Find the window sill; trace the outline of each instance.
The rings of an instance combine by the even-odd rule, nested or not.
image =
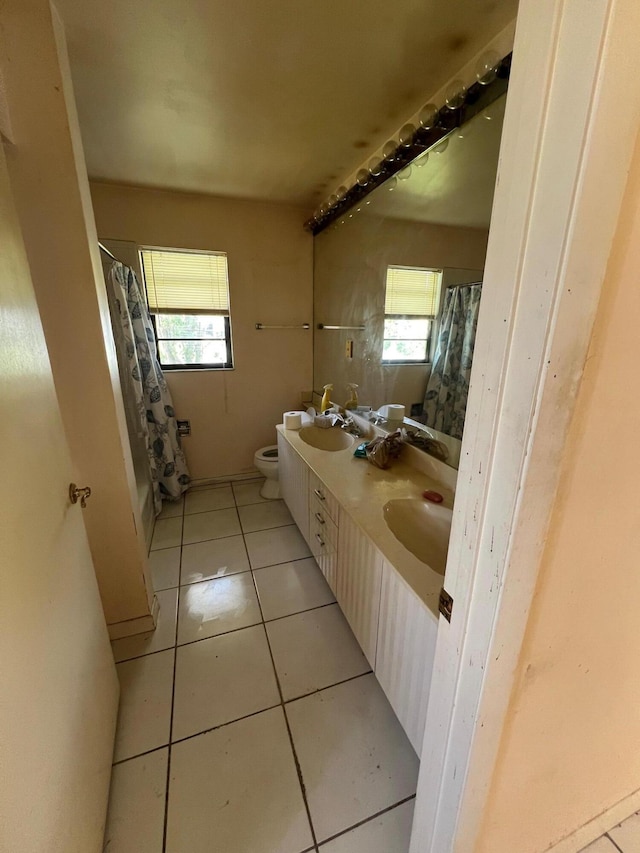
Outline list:
[[[383,361],[380,363],[382,367],[386,367],[409,366],[422,367],[431,366],[432,363],[429,361],[408,361],[404,362],[398,361]]]
[[[183,367],[165,367],[161,365],[161,368],[165,374],[171,374],[187,372],[190,373],[217,372],[231,372],[235,370],[235,367],[208,367],[204,366],[200,367],[191,367],[187,366]]]

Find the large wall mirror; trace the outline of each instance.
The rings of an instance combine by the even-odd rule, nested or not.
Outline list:
[[[457,468],[477,320],[506,96],[502,96],[376,189],[314,238],[314,389],[319,395],[327,382],[334,385],[333,400],[342,404],[347,398],[347,383],[357,383],[360,403],[377,410],[386,404],[404,404],[408,418],[423,425],[447,447],[447,462]]]

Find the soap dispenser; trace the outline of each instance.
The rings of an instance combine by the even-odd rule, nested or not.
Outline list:
[[[333,390],[333,384],[325,384],[324,387],[324,392],[321,403],[321,413],[325,412],[332,407],[331,394]]]
[[[357,390],[359,386],[354,383],[347,384],[347,388],[349,392],[349,398],[345,404],[345,410],[353,410],[357,409],[358,405],[358,399]]]

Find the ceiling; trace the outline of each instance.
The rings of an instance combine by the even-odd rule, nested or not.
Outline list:
[[[368,213],[386,217],[446,225],[485,228],[489,228],[495,186],[506,99],[502,96],[461,128],[449,134],[446,147],[440,154],[437,146],[426,156],[419,157],[412,165],[408,179],[398,180],[392,192],[388,191],[389,184],[383,184],[369,196],[371,204],[367,209]]]
[[[245,0],[237,5],[224,0],[56,0],[65,25],[88,171],[92,178],[144,186],[315,206],[380,145],[475,53],[516,16],[517,0],[327,0],[313,3],[290,0]]]

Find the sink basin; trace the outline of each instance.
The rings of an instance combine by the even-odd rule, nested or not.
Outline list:
[[[397,540],[415,556],[439,574],[444,575],[445,571],[452,516],[452,510],[443,506],[420,499],[407,498],[390,500],[384,505],[383,510],[385,522]]]
[[[338,451],[347,449],[353,445],[355,438],[340,428],[334,427],[325,429],[314,426],[307,426],[299,429],[299,436],[305,443],[315,448],[327,451]]]

